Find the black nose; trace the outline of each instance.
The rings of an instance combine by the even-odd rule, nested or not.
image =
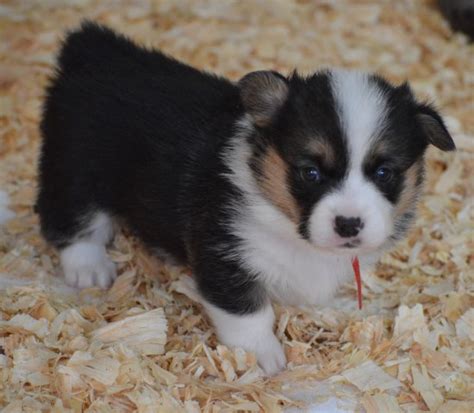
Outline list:
[[[335,231],[342,237],[353,237],[357,235],[364,226],[360,218],[356,217],[352,217],[336,216],[335,221]]]

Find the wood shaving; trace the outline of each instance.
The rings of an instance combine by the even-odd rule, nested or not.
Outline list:
[[[362,400],[362,404],[366,410],[366,413],[402,413],[402,411],[398,405],[396,398],[393,396],[385,394],[375,394],[374,396],[366,395]]]
[[[428,376],[427,371],[425,366],[422,366],[421,372],[417,367],[413,366],[412,369],[413,384],[413,388],[418,392],[419,392],[429,409],[434,412],[440,407],[443,401],[443,398],[440,392],[436,389],[435,389],[431,380]]]
[[[3,413],[30,412],[187,412],[270,412],[297,411],[309,404],[341,399],[353,411],[385,413],[432,411],[465,413],[474,411],[474,187],[473,183],[474,129],[474,46],[462,35],[453,33],[438,11],[434,0],[400,0],[395,2],[374,0],[302,1],[132,0],[55,0],[29,1],[3,0],[0,9],[0,403]],[[289,369],[272,378],[265,378],[253,354],[220,345],[199,303],[189,269],[172,266],[150,256],[127,231],[117,235],[109,251],[120,275],[107,293],[94,288],[80,292],[67,287],[59,274],[57,253],[43,242],[34,210],[41,101],[64,30],[76,27],[84,16],[109,25],[148,46],[154,46],[193,65],[236,79],[250,71],[270,68],[288,73],[296,67],[304,74],[322,67],[338,66],[379,72],[395,83],[408,79],[419,98],[435,101],[445,117],[459,150],[446,154],[431,148],[427,154],[427,181],[414,228],[395,250],[386,254],[373,272],[363,274],[364,309],[357,311],[355,283],[346,284],[331,307],[301,309],[275,306],[277,335],[282,342],[289,361]],[[305,396],[290,390],[307,389]]]
[[[347,381],[355,385],[360,390],[364,392],[372,390],[378,390],[383,391],[400,387],[401,383],[396,379],[386,373],[376,364],[373,361],[369,360],[356,367],[345,371],[341,374]]]
[[[162,307],[158,309],[134,316],[127,317],[121,320],[112,322],[96,330],[92,334],[92,338],[106,344],[120,343],[128,346],[145,355],[156,355],[164,353],[164,346],[166,343],[166,336],[167,324]],[[133,308],[128,311],[134,312]]]

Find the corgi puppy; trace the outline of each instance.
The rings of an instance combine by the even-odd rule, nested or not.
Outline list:
[[[45,99],[41,128],[43,138],[39,166],[39,192],[37,203],[43,237],[58,249],[66,281],[76,287],[109,286],[116,276],[115,266],[107,256],[106,247],[114,235],[115,221],[125,224],[155,253],[163,252],[190,266],[203,302],[221,343],[254,352],[263,371],[272,375],[286,366],[285,354],[273,331],[274,317],[272,299],[285,304],[325,304],[341,285],[352,278],[351,258],[358,256],[362,267],[373,265],[381,254],[403,237],[413,220],[423,178],[424,153],[430,143],[445,152],[456,148],[442,118],[432,106],[417,101],[406,83],[396,87],[377,75],[345,70],[324,70],[305,77],[295,72],[287,77],[274,71],[255,71],[235,82],[195,69],[156,50],[146,49],[104,27],[88,22],[66,37]]]

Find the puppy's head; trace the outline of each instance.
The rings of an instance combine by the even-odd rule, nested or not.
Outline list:
[[[252,152],[249,165],[261,194],[292,221],[300,235],[318,248],[340,253],[354,253],[375,250],[403,236],[414,216],[416,203],[423,177],[423,155],[429,143],[445,151],[453,150],[455,146],[440,116],[431,106],[417,102],[407,84],[396,87],[377,76],[355,72],[338,70],[317,73],[305,79],[296,74],[286,78],[275,72],[264,71],[250,73],[240,80],[239,84],[243,106],[252,125],[248,139]]]

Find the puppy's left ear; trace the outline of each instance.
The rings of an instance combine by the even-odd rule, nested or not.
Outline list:
[[[417,118],[424,131],[429,143],[444,151],[451,151],[456,149],[454,142],[445,125],[441,117],[437,112],[437,111],[427,104],[420,104],[418,107],[418,111]]]
[[[277,112],[285,102],[288,95],[288,84],[286,78],[274,71],[255,71],[244,76],[238,83],[241,99],[246,112],[251,116],[255,126],[264,127],[269,125]]]

